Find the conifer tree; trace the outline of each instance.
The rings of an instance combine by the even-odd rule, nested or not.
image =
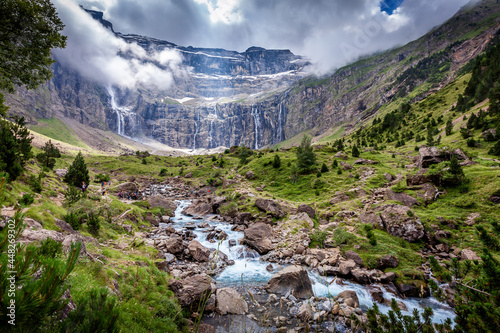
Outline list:
[[[357,145],[354,145],[352,149],[352,156],[355,157],[359,157],[360,155],[360,153],[358,149]]]
[[[273,163],[273,167],[276,168],[280,168],[281,164],[281,161],[279,155],[276,154],[274,157]]]
[[[304,135],[302,138],[300,146],[297,149],[296,155],[297,159],[297,166],[301,173],[305,174],[310,173],[313,168],[316,164],[316,158],[315,154],[311,145],[311,137]]]
[[[67,173],[64,178],[64,181],[69,184],[76,187],[80,187],[82,184],[82,182],[89,183],[89,173],[86,166],[84,159],[80,151],[75,158],[72,164],[69,168]]]
[[[445,132],[447,136],[451,135],[452,133],[453,128],[453,124],[450,118],[447,123],[445,128]]]

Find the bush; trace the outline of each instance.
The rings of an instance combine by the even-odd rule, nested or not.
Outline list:
[[[62,253],[62,245],[61,243],[56,241],[51,238],[46,238],[45,240],[41,242],[40,246],[38,249],[38,253],[43,256],[51,258],[53,258],[57,255],[61,253]]]
[[[110,176],[108,174],[104,174],[100,173],[95,176],[95,182],[97,183],[108,182],[110,181]]]
[[[159,176],[167,176],[168,174],[168,170],[166,168],[162,168],[160,171]]]
[[[355,157],[359,157],[360,155],[360,153],[358,149],[357,145],[354,145],[352,149],[352,156]]]
[[[82,217],[81,213],[77,212],[70,212],[64,216],[64,221],[70,225],[74,230],[79,230],[81,226],[82,222]]]
[[[40,193],[42,190],[41,177],[39,177],[43,174],[38,175],[40,176],[31,175],[28,179],[28,182],[31,187],[35,193]]]
[[[315,231],[310,233],[309,236],[309,237],[311,240],[311,245],[317,245],[317,247],[322,248],[326,247],[325,246],[325,242],[327,238],[327,233],[326,231],[316,230]]]
[[[337,160],[334,160],[332,163],[332,168],[337,168],[338,167],[338,163]]]
[[[87,226],[89,233],[90,233],[95,236],[98,236],[100,228],[100,222],[99,218],[96,214],[92,213],[89,213],[87,219]]]
[[[82,196],[82,192],[75,187],[70,185],[64,193],[66,203],[70,205],[80,200]]]
[[[142,158],[142,164],[145,165],[147,164],[147,162],[145,158]]]
[[[329,170],[326,164],[324,163],[323,162],[321,169],[321,173],[324,173],[329,171]]]
[[[27,206],[31,205],[34,201],[34,197],[30,194],[29,193],[25,193],[18,202],[19,202],[20,205]]]

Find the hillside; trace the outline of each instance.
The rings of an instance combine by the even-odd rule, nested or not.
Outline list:
[[[198,105],[198,100],[153,102],[137,98],[139,119],[150,119],[145,128],[152,133],[131,137],[118,116],[114,129],[98,119],[79,120],[97,111],[95,101],[106,114],[123,107],[116,104],[129,98],[118,89],[109,91],[81,78],[62,84],[63,74],[34,93],[21,89],[10,97],[13,114],[27,111],[16,106],[40,103],[36,112],[48,112],[45,120],[32,117],[30,134],[3,119],[0,167],[0,263],[0,284],[11,289],[10,274],[15,274],[16,329],[0,321],[1,330],[68,332],[407,332],[494,332],[500,325],[500,47],[497,1],[483,1],[472,7],[465,7],[446,23],[408,45],[362,59],[322,79],[308,77],[283,90],[237,101]],[[80,106],[72,108],[53,99],[57,84],[70,94],[95,89],[101,96],[81,94]],[[157,132],[186,144],[188,149],[174,149],[150,139]],[[161,110],[178,123],[177,131],[169,133],[158,116]],[[173,116],[187,110],[195,125]],[[20,154],[25,164],[4,163],[15,154]],[[5,308],[12,303],[3,291],[0,298]],[[12,259],[8,243],[19,244]],[[78,92],[73,86],[88,83]],[[251,47],[247,52],[265,52]],[[23,139],[33,134],[33,142]],[[18,138],[8,137],[13,130]],[[42,103],[36,96],[45,95]]]

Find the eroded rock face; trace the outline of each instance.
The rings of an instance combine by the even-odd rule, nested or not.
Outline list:
[[[207,299],[216,289],[214,282],[207,274],[198,274],[186,278],[182,280],[171,279],[169,282],[169,288],[173,291],[181,306],[185,308],[196,308],[201,300]]]
[[[209,261],[210,251],[210,250],[206,248],[200,243],[196,240],[192,240],[188,245],[188,249],[190,254],[196,261],[201,262],[205,262]]]
[[[312,285],[306,270],[300,266],[289,266],[273,275],[269,281],[265,286],[266,291],[270,293],[285,294],[289,292],[298,298],[308,298],[314,295],[313,294]]]
[[[263,211],[272,216],[277,218],[281,218],[285,216],[286,214],[282,208],[280,204],[272,200],[266,199],[257,199],[255,202],[256,207],[262,211]]]
[[[217,290],[216,294],[217,302],[217,310],[220,315],[231,314],[236,314],[240,315],[248,313],[248,306],[246,302],[243,298],[235,289],[231,288],[223,288]]]
[[[272,230],[270,226],[264,223],[257,223],[252,225],[248,228],[244,230],[244,240],[246,244],[250,247],[254,249],[261,254],[265,254],[274,249],[271,239],[269,238],[272,234]]]

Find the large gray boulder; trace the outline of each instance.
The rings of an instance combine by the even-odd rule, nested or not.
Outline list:
[[[384,229],[390,234],[404,239],[405,240],[411,242],[419,241],[424,235],[424,228],[418,216],[408,207],[394,204],[380,206],[380,217],[382,221]]]
[[[283,295],[289,292],[297,298],[308,298],[314,295],[313,294],[312,285],[306,270],[300,266],[289,266],[273,275],[269,281],[265,286],[266,291],[270,293],[281,294]]]
[[[260,210],[272,216],[277,218],[281,218],[285,216],[286,214],[282,208],[280,204],[275,201],[268,199],[257,199],[255,202],[256,207]]]
[[[387,231],[390,234],[404,239],[410,242],[416,242],[424,236],[424,228],[419,218],[409,207],[395,204],[390,204],[378,207],[374,210],[364,212],[360,215],[359,220],[362,223],[369,223],[382,229]]]
[[[165,241],[165,246],[168,252],[174,254],[178,254],[183,252],[184,250],[184,246],[181,238],[179,237],[172,237],[166,240]]]
[[[223,288],[217,290],[216,294],[217,302],[217,310],[220,315],[233,314],[242,315],[248,313],[248,306],[246,302],[243,298],[235,289],[231,288]]]
[[[200,243],[196,240],[192,240],[188,245],[188,249],[190,254],[193,258],[194,259],[199,262],[205,262],[209,261],[210,254],[210,250],[206,248]]]
[[[437,147],[421,147],[419,150],[419,156],[417,162],[417,166],[420,168],[426,168],[433,164],[437,164],[442,162],[451,160],[452,156],[456,156],[457,159],[462,160],[467,160],[468,158],[461,149],[449,150],[441,149]]]
[[[189,216],[202,216],[213,213],[213,209],[212,204],[209,203],[203,200],[194,200],[194,202],[183,210],[182,213]]]
[[[257,223],[252,225],[248,228],[244,230],[244,240],[246,244],[250,247],[254,249],[261,254],[265,254],[274,249],[271,239],[268,237],[272,235],[272,230],[270,226],[264,223]]]
[[[161,207],[161,208],[165,209],[167,215],[171,217],[175,216],[175,211],[177,207],[176,203],[173,200],[167,199],[163,197],[158,195],[154,195],[154,196],[149,197],[148,202],[151,208]]]
[[[209,276],[205,274],[198,274],[186,278],[182,280],[171,279],[169,282],[169,288],[173,291],[181,306],[185,308],[192,309],[196,311],[201,301],[204,301],[209,298],[211,294],[215,292],[216,289],[215,284]]]
[[[297,210],[299,213],[302,212],[306,213],[311,219],[315,217],[316,213],[314,209],[310,206],[306,204],[300,204]]]

